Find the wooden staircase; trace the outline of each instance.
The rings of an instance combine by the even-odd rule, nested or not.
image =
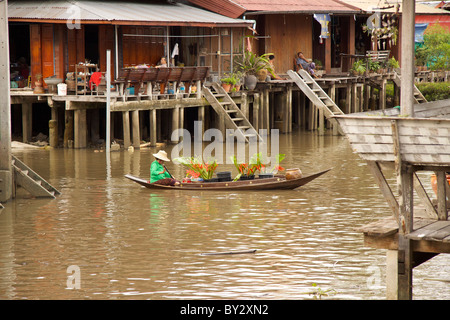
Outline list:
[[[22,162],[18,159],[12,155],[12,166],[14,170],[14,176],[15,184],[19,185],[36,197],[50,197],[55,198],[55,196],[61,194],[57,189],[52,186],[41,177]]]
[[[415,102],[416,104],[427,103],[428,101],[426,99],[417,87],[414,84],[414,96]],[[393,73],[395,74],[394,79],[395,84],[399,87],[401,87],[401,80],[400,76],[399,69],[395,69],[397,70]]]
[[[310,75],[307,71],[301,69],[298,73],[292,70],[287,71],[287,73],[290,77],[308,98],[313,104],[322,109],[326,118],[335,125],[339,128],[339,125],[333,117],[336,115],[344,115],[344,113],[329,96],[325,92]]]
[[[245,142],[249,143],[249,138],[256,138],[257,142],[263,140],[250,122],[245,116],[244,114],[234,101],[222,87],[217,83],[213,83],[211,87],[204,86],[202,92],[203,95],[207,100],[216,112],[218,114],[223,116],[225,120],[225,124],[227,128],[236,130],[237,134],[243,138]]]

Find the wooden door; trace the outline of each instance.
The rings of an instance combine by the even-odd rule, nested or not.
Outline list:
[[[36,74],[42,74],[41,51],[41,26],[37,24],[31,24],[30,27],[30,65],[32,80],[32,87],[35,87],[34,83],[36,80]]]
[[[55,74],[54,65],[54,58],[53,35],[53,25],[49,24],[45,24],[41,26],[41,39],[42,61],[42,74],[44,78],[53,76]]]
[[[111,79],[114,79],[115,52],[114,48],[115,38],[115,30],[114,32],[115,27],[111,25],[99,25],[99,33],[98,37],[99,41],[99,67],[101,72],[106,72],[107,67],[106,62],[106,51],[111,49],[111,63],[110,67],[111,73]]]

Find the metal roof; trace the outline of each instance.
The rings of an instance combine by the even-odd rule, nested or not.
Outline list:
[[[8,6],[8,15],[10,20],[27,20],[66,21],[70,19],[79,19],[82,23],[88,21],[93,22],[119,24],[134,23],[158,23],[162,24],[199,26],[206,25],[210,26],[214,25],[247,26],[251,25],[254,21],[239,19],[235,19],[224,16],[205,10],[184,4],[178,3],[151,3],[127,1],[94,1],[88,0],[84,1],[52,0],[30,1],[10,0]]]
[[[400,14],[402,11],[402,0],[349,0],[340,0],[343,2],[356,7],[360,8],[360,9],[369,13],[381,9],[383,13],[392,13],[396,11],[395,7],[398,3]],[[447,11],[423,4],[416,1],[415,14],[449,14],[449,12]]]
[[[358,10],[349,5],[338,0],[321,0],[319,1],[303,0],[234,0],[234,2],[244,7],[247,11],[256,11],[268,13],[295,12],[316,13],[320,12],[335,13],[352,13]]]

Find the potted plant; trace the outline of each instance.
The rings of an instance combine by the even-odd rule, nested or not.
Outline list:
[[[211,180],[218,165],[216,160],[212,160],[208,162],[204,162],[203,160],[198,157],[180,157],[173,160],[176,162],[178,162],[187,167],[186,174],[191,177],[195,179],[201,179],[205,181]]]
[[[236,157],[237,156],[233,156],[231,157],[230,157],[239,173],[238,174],[233,180],[233,181],[242,180],[247,180],[254,179],[254,174],[257,168],[246,163],[238,163]]]
[[[366,67],[364,62],[365,61],[361,59],[354,62],[351,69],[350,70],[353,75],[363,75],[366,71]]]
[[[256,78],[257,74],[263,72],[260,70],[266,70],[264,80],[267,75],[267,72],[273,73],[273,69],[270,64],[268,57],[272,53],[264,54],[259,56],[247,50],[245,50],[242,56],[237,57],[235,61],[235,72],[241,72],[244,76],[244,83],[248,90],[253,90],[256,86],[258,78]]]
[[[226,92],[230,92],[232,86],[236,84],[236,79],[231,75],[226,75],[225,77],[221,78],[221,82],[222,86]]]
[[[368,68],[371,73],[377,73],[380,68],[380,63],[378,61],[370,60],[369,58],[369,63]]]
[[[391,71],[396,69],[400,67],[399,64],[399,62],[394,58],[396,57],[391,57],[388,61],[388,70]]]

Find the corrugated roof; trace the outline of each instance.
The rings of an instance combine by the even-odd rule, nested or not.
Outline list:
[[[188,0],[192,3],[214,12],[233,17],[237,17],[243,14],[269,14],[292,13],[305,13],[309,14],[320,13],[332,13],[351,14],[359,12],[359,9],[350,5],[343,3],[339,0],[322,0],[318,1],[304,0],[207,0]]]
[[[399,10],[401,14],[402,8],[402,0],[381,0],[383,1],[377,0],[341,0],[341,1],[353,6],[357,7],[364,11],[368,12],[372,12],[378,9],[383,7],[387,7],[386,3],[390,5],[390,6],[394,6],[393,8],[383,9],[382,12],[387,13],[391,13],[395,12],[395,6],[395,5],[399,4]],[[449,14],[450,12],[420,3],[416,2],[416,11],[415,9],[416,14]]]
[[[235,19],[220,15],[206,10],[183,4],[177,3],[171,4],[167,3],[161,4],[127,1],[75,1],[53,0],[28,1],[10,0],[8,6],[8,15],[10,20],[58,20],[79,19],[81,22],[86,21],[101,21],[116,24],[134,23],[138,22],[143,23],[148,22],[166,24],[174,24],[198,26],[205,25],[251,25],[252,21],[240,19]]]
[[[232,0],[242,6],[248,11],[273,12],[302,12],[317,13],[321,12],[334,13],[343,13],[354,12],[356,9],[338,0],[322,0],[318,1],[304,0],[239,0]]]

